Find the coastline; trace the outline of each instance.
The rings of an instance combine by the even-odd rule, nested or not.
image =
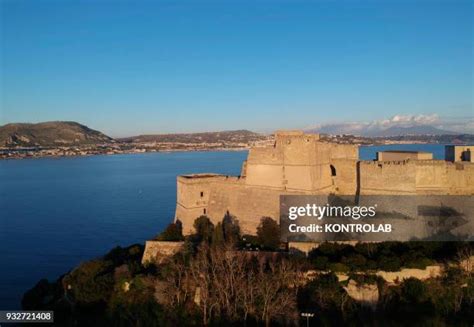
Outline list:
[[[250,146],[247,147],[218,147],[214,148],[210,147],[196,148],[188,148],[184,149],[180,148],[166,149],[167,150],[155,149],[125,150],[109,152],[90,152],[84,153],[74,152],[60,153],[62,154],[36,153],[36,151],[42,151],[40,150],[28,151],[28,153],[19,154],[14,152],[22,151],[24,149],[16,149],[12,150],[0,149],[0,160],[15,160],[30,159],[53,158],[89,157],[94,156],[105,156],[127,154],[137,154],[160,153],[194,152],[222,152],[245,151],[249,150]]]
[[[34,147],[0,148],[0,160],[30,159],[49,158],[82,157],[102,155],[133,154],[156,153],[195,152],[219,152],[248,151],[254,144],[230,146],[213,146],[198,144],[177,144],[171,148],[169,143],[165,144],[157,144],[152,146],[141,144],[129,145],[131,144],[118,144],[114,143],[109,145],[95,145],[62,147]],[[393,145],[403,145],[412,144],[427,145],[446,144],[438,142],[426,142],[417,140],[409,141],[404,141],[381,140],[377,142],[348,143],[340,142],[343,144],[352,144],[365,147]],[[271,139],[263,143],[272,143]]]

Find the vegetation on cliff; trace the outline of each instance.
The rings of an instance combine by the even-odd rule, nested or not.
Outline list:
[[[422,269],[437,262],[447,262],[456,257],[461,250],[463,243],[451,242],[383,242],[379,243],[361,243],[354,245],[327,243],[323,243],[317,248],[311,251],[307,257],[315,269],[324,270],[330,270],[339,272],[360,271],[373,271],[377,270],[390,271],[397,271],[403,268],[413,268]]]
[[[356,325],[449,325],[470,326],[474,318],[474,277],[471,271],[462,268],[457,262],[472,255],[474,247],[471,243],[402,243],[394,242],[388,243],[348,245],[331,243],[324,243],[307,257],[282,251],[260,251],[275,246],[274,222],[262,217],[258,237],[241,236],[237,218],[227,214],[223,220],[215,225],[205,215],[196,220],[194,235],[186,237],[182,251],[159,263],[142,266],[140,262],[144,248],[139,245],[114,249],[104,257],[84,263],[52,283],[43,280],[24,295],[23,309],[55,310],[57,323],[61,325],[116,326],[149,326],[256,325],[305,325],[306,321],[301,319],[300,312],[315,313],[310,323],[325,326]],[[398,264],[388,263],[392,269],[426,259],[446,263],[443,275],[423,281],[411,278],[391,284],[373,274],[372,268],[386,264],[382,257],[392,260],[399,259]],[[346,287],[351,279],[356,285],[375,284],[378,290],[377,301],[369,305],[351,298]],[[170,225],[158,238],[183,239],[179,223]],[[349,280],[341,281],[334,273],[334,264],[345,265],[349,273]],[[317,273],[311,277],[307,276],[311,270]],[[321,266],[320,257],[326,263]]]

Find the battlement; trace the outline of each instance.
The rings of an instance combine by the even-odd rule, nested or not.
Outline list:
[[[219,176],[224,176],[220,174],[210,173],[200,173],[198,174],[193,174],[181,175],[182,178],[189,179],[194,179],[207,178]]]
[[[222,179],[224,179],[228,176],[220,174],[204,173],[200,173],[202,174],[192,174],[182,175],[178,176],[178,183],[191,184],[195,184],[208,183],[212,181],[216,181]]]
[[[320,138],[320,134],[306,134],[302,131],[280,131],[275,133],[275,147],[288,145],[293,143],[298,144],[312,143],[319,142]]]
[[[444,166],[448,167],[453,165],[453,163],[444,161],[445,160],[437,160],[433,159],[431,160],[424,160],[416,161],[416,165],[419,166],[426,166],[424,167],[433,166]]]
[[[409,160],[390,160],[386,161],[360,161],[360,165],[363,165],[369,167],[376,167],[380,168],[392,166],[396,166],[413,164],[413,161]]]
[[[299,130],[279,130],[274,133],[274,134],[276,138],[281,137],[287,137],[301,136],[305,135],[303,131]]]

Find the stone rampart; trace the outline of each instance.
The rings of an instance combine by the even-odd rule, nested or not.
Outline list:
[[[142,259],[142,264],[155,263],[159,263],[166,258],[173,255],[179,251],[183,246],[184,242],[155,241],[146,241],[144,253]]]

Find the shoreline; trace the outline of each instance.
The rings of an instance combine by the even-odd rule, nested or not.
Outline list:
[[[250,147],[232,148],[213,148],[191,149],[170,149],[164,150],[142,151],[125,151],[109,153],[109,152],[98,153],[72,154],[50,154],[28,155],[1,156],[0,155],[0,160],[17,160],[32,159],[55,158],[68,158],[81,157],[104,156],[108,156],[128,154],[139,154],[162,153],[191,152],[230,152],[247,151],[251,148]]]
[[[162,153],[189,152],[221,152],[248,151],[253,145],[241,147],[226,147],[178,148],[170,148],[164,149],[144,147],[137,147],[129,149],[118,149],[117,145],[109,146],[105,145],[91,146],[84,146],[62,147],[13,148],[15,149],[4,148],[0,148],[0,160],[16,160],[29,159],[52,158],[88,157],[91,156],[108,155],[131,154]],[[383,142],[376,142],[369,144],[354,144],[360,147],[389,146],[392,145],[405,145],[409,144],[430,145],[447,145],[444,143],[414,141],[410,142],[406,141],[395,142],[393,141],[387,141]]]

